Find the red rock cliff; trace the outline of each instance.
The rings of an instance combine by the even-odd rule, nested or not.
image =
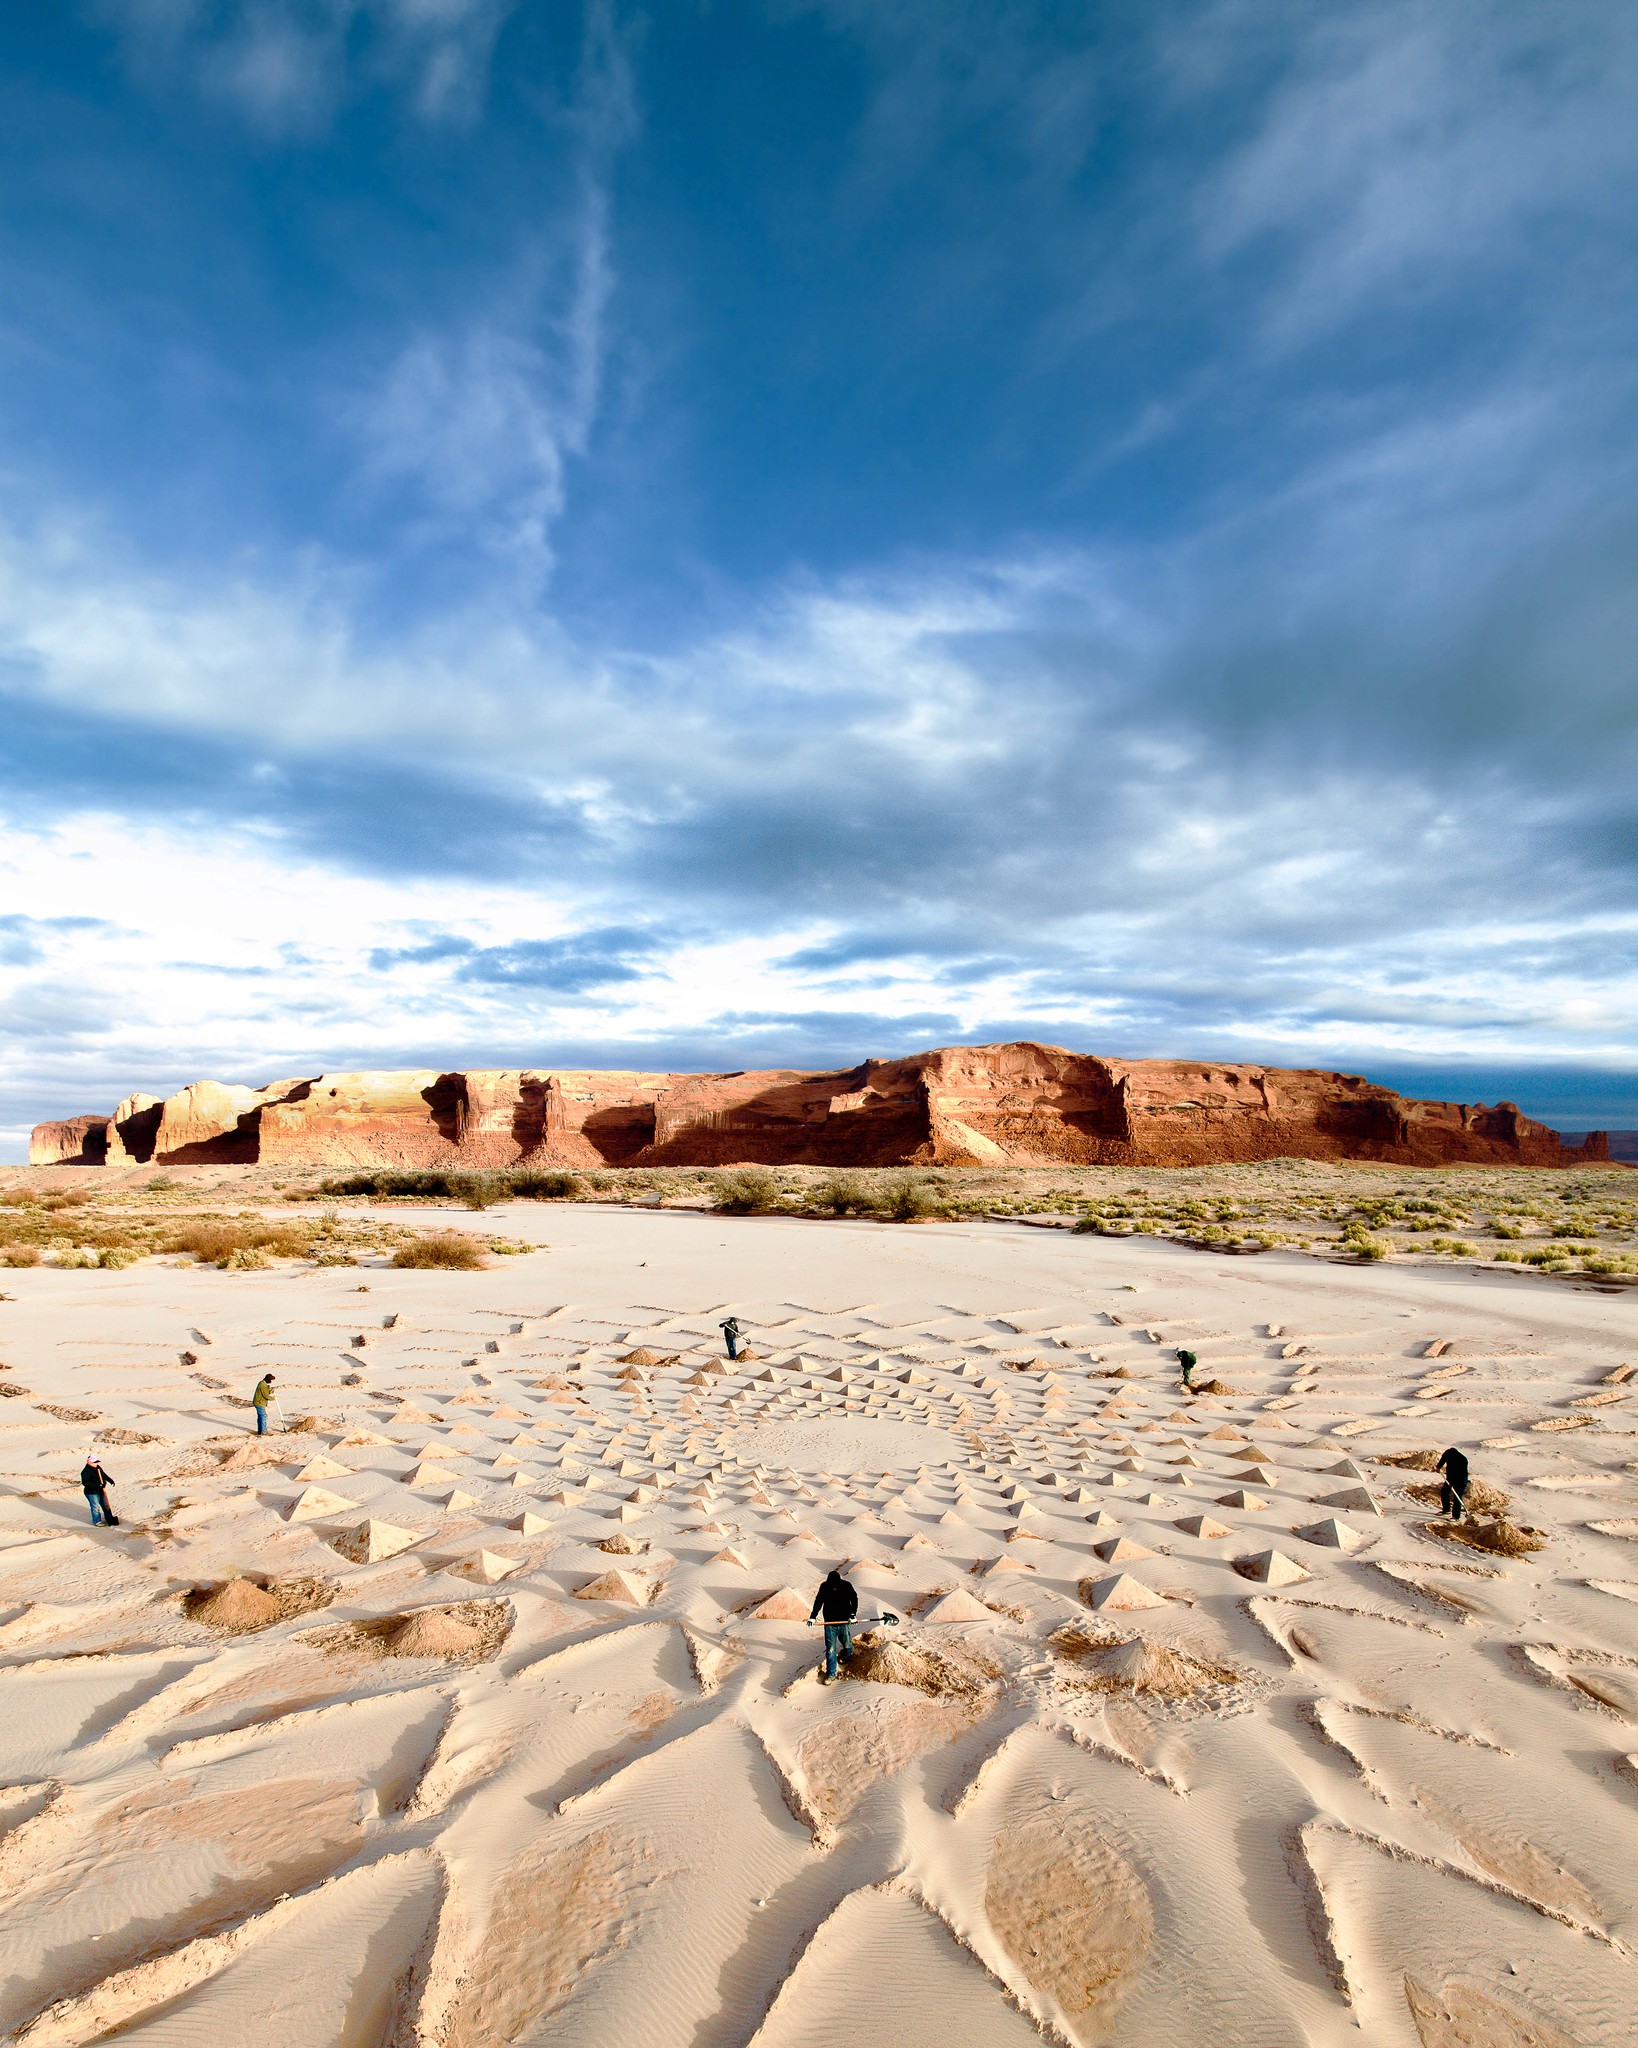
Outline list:
[[[165,1101],[132,1095],[109,1117],[81,1117],[35,1127],[30,1162],[90,1164],[248,1162],[328,1166],[713,1165],[747,1162],[844,1166],[1018,1164],[1193,1165],[1288,1156],[1408,1164],[1573,1165],[1608,1158],[1602,1133],[1574,1147],[1506,1102],[1493,1108],[1411,1100],[1354,1075],[1207,1062],[1119,1061],[1023,1042],[941,1049],[826,1074],[786,1070],[688,1075],[594,1070],[406,1070],[334,1074],[251,1087],[199,1081]]]

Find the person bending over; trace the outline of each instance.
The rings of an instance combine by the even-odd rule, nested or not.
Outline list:
[[[1444,1476],[1441,1500],[1441,1512],[1448,1518],[1458,1520],[1464,1515],[1469,1484],[1469,1466],[1467,1456],[1458,1448],[1450,1447],[1443,1452],[1437,1462],[1437,1468]]]
[[[1192,1391],[1192,1376],[1198,1364],[1197,1355],[1187,1348],[1179,1348],[1177,1356],[1181,1370],[1182,1382],[1185,1391]]]
[[[267,1372],[258,1383],[251,1398],[256,1415],[258,1434],[266,1434],[268,1425],[268,1408],[274,1397],[274,1375]]]
[[[855,1589],[839,1568],[832,1568],[820,1586],[809,1618],[810,1624],[822,1616],[824,1624],[825,1666],[821,1676],[821,1683],[828,1683],[838,1675],[838,1656],[852,1660],[852,1624],[858,1613],[858,1597]]]
[[[719,1326],[724,1336],[728,1358],[731,1362],[738,1359],[742,1331],[738,1318],[732,1315]]]

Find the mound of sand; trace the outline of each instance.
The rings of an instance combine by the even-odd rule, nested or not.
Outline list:
[[[1483,1480],[1471,1478],[1464,1500],[1470,1512],[1494,1516],[1501,1516],[1511,1503],[1511,1495]],[[1404,1489],[1407,1496],[1423,1505],[1435,1507],[1442,1505],[1442,1484],[1418,1484],[1408,1484]]]
[[[1175,1699],[1192,1698],[1206,1689],[1238,1683],[1241,1674],[1228,1666],[1190,1656],[1140,1637],[1110,1644],[1092,1643],[1070,1655],[1083,1668],[1089,1683],[1101,1691]]]
[[[482,1641],[479,1630],[459,1617],[458,1610],[428,1609],[396,1620],[382,1638],[382,1645],[387,1654],[401,1657],[459,1658],[475,1654]]]
[[[935,1648],[912,1637],[902,1640],[872,1630],[856,1640],[853,1657],[840,1667],[845,1678],[906,1686],[932,1697],[975,1700],[992,1686],[1000,1670],[986,1658],[962,1647],[947,1646]]]
[[[184,1597],[183,1608],[188,1617],[225,1633],[245,1633],[260,1630],[280,1619],[279,1603],[272,1593],[244,1578],[233,1578],[219,1585],[195,1590]]]
[[[1486,1521],[1465,1520],[1457,1522],[1436,1519],[1423,1525],[1430,1535],[1495,1554],[1514,1557],[1527,1555],[1543,1549],[1545,1537],[1534,1529],[1516,1524],[1499,1514]]]
[[[331,1605],[336,1591],[332,1582],[319,1576],[259,1582],[238,1576],[214,1586],[198,1587],[183,1597],[183,1610],[189,1619],[199,1621],[221,1633],[249,1633]]]

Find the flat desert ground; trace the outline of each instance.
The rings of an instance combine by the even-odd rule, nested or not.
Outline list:
[[[117,2038],[149,2048],[500,2048],[1021,2048],[1040,2039],[1131,2048],[1526,2048],[1632,2043],[1638,2006],[1638,1410],[1620,1369],[1638,1362],[1637,1294],[1530,1275],[1249,1257],[1001,1224],[898,1226],[516,1204],[485,1221],[543,1248],[467,1274],[360,1266],[226,1272],[182,1262],[0,1273],[0,1698],[0,2032],[35,2045]],[[1451,1542],[1395,1454],[1459,1444],[1543,1547],[1515,1557]],[[882,1627],[846,1682],[821,1687],[807,1612],[820,1575],[840,1562]],[[91,1529],[76,1475],[94,1446],[114,1476],[119,1529]],[[291,1431],[256,1442],[247,1399],[271,1367]],[[1175,1346],[1230,1392],[1183,1398]],[[734,1312],[753,1356],[728,1370],[717,1324]]]

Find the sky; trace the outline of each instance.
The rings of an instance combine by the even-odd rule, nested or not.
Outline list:
[[[23,1157],[30,1123],[182,1085],[388,1066],[826,1067],[943,1044],[1031,1037],[1099,1053],[1343,1067],[1421,1093],[1510,1100],[1567,1128],[1638,1123],[1638,12],[1601,0],[985,0],[64,0],[0,13],[0,1156]]]

